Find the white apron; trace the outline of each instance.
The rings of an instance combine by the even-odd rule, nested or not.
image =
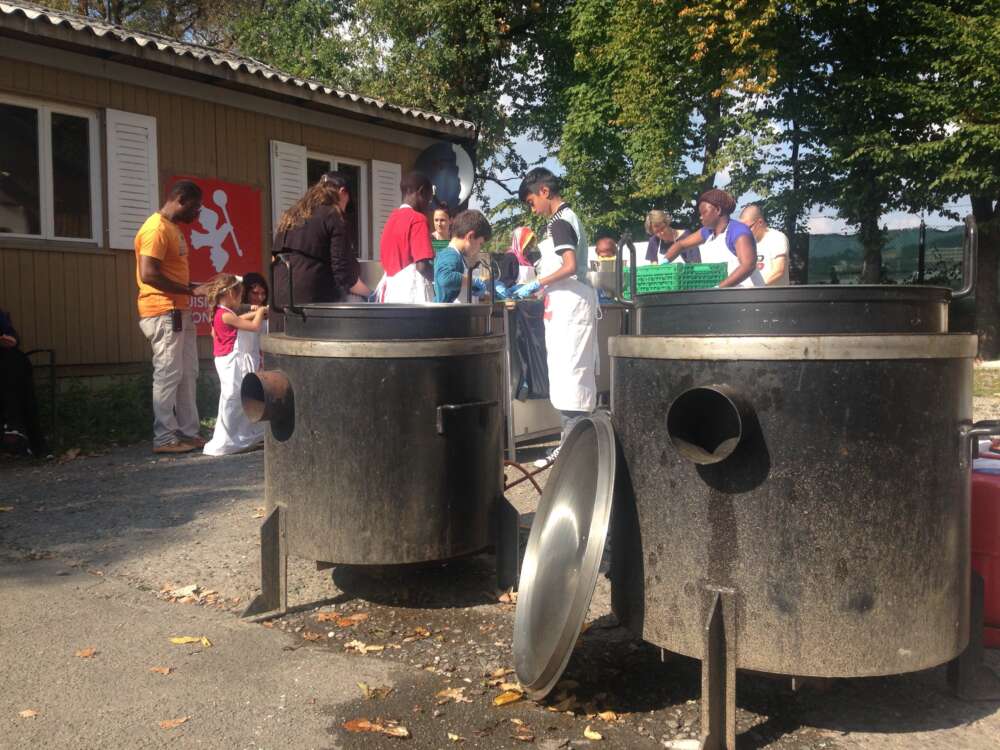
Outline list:
[[[220,380],[220,395],[218,413],[212,438],[204,447],[205,455],[220,456],[235,453],[253,447],[264,440],[264,424],[250,422],[242,408],[240,390],[244,376],[257,370],[260,355],[259,334],[250,331],[238,330],[233,351],[227,355],[215,357],[215,364]]]
[[[699,246],[700,255],[702,263],[727,263],[727,276],[739,268],[740,264],[737,255],[730,250],[726,242],[726,230],[721,234],[711,237]],[[763,278],[755,264],[753,273],[736,286],[742,287],[763,286]]]
[[[434,298],[433,284],[418,272],[416,263],[411,263],[393,276],[384,275],[377,286],[375,291],[377,300],[382,303],[416,304],[418,303],[433,302]]]
[[[596,292],[593,288],[571,277],[557,282],[546,288],[544,319],[549,381],[549,398],[554,408],[560,411],[593,411],[597,404],[596,376],[598,360],[597,329],[596,323],[598,308]],[[539,276],[550,275],[561,267],[562,259],[555,251],[551,238],[545,238],[539,244],[542,258],[539,262]]]

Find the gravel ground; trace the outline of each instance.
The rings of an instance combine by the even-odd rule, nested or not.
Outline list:
[[[492,557],[481,557],[405,571],[370,571],[343,566],[320,572],[308,561],[289,561],[289,602],[304,608],[262,626],[267,636],[298,654],[332,651],[356,666],[328,674],[341,686],[386,673],[386,685],[364,682],[353,699],[325,708],[330,747],[385,747],[396,741],[380,734],[347,732],[342,725],[357,718],[406,725],[414,747],[562,747],[588,745],[628,748],[678,746],[698,735],[700,674],[698,662],[667,654],[630,637],[612,618],[608,582],[601,576],[587,623],[561,685],[541,704],[522,699],[500,708],[492,704],[513,681],[510,645],[514,605],[495,589]],[[14,509],[0,514],[0,565],[48,564],[73,573],[84,572],[123,585],[158,606],[207,609],[234,620],[259,587],[258,529],[263,508],[263,453],[215,459],[198,456],[155,459],[143,445],[59,463],[31,464],[0,458],[0,506]],[[941,669],[890,678],[810,682],[794,692],[789,680],[740,673],[738,697],[740,748],[996,748],[1000,737],[1000,702],[964,703],[949,695]],[[537,498],[526,482],[510,493],[526,532]],[[976,399],[977,419],[998,415],[1000,399]],[[194,583],[200,591],[186,597],[169,593]],[[1000,669],[1000,653],[990,652],[989,664]],[[44,575],[22,584],[44,588]]]

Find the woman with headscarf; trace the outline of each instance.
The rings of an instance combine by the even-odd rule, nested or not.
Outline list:
[[[349,293],[368,298],[372,292],[360,278],[360,265],[345,211],[351,200],[347,179],[340,172],[327,172],[291,207],[279,218],[271,251],[273,256],[283,254],[287,258],[292,276],[294,303],[343,302]],[[283,262],[275,267],[273,296],[277,305],[288,305],[287,270]]]
[[[497,295],[506,297],[515,287],[535,280],[535,271],[533,263],[528,257],[528,253],[536,252],[537,239],[531,228],[526,226],[515,229],[512,235],[511,244],[506,253],[498,260],[499,272],[496,287]]]
[[[664,258],[670,262],[688,248],[698,247],[702,263],[727,263],[728,275],[718,286],[725,287],[762,285],[763,281],[757,268],[757,252],[755,239],[748,226],[730,218],[736,204],[732,195],[726,191],[714,188],[700,194],[697,206],[702,226],[701,230],[671,244]]]

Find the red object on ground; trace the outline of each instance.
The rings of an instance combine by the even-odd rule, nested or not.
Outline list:
[[[971,510],[971,545],[973,569],[983,577],[985,586],[984,611],[984,645],[989,648],[1000,648],[1000,474],[972,471]],[[1000,469],[1000,456],[984,455],[983,458],[998,459],[997,464]]]

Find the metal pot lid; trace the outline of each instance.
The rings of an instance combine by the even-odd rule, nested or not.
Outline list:
[[[588,611],[595,588],[608,530],[613,499],[617,458],[615,434],[609,414],[602,411],[580,420],[567,436],[545,488],[533,522],[523,562],[514,624],[513,647],[515,670],[519,681],[531,699],[541,699],[555,686],[566,667]]]

